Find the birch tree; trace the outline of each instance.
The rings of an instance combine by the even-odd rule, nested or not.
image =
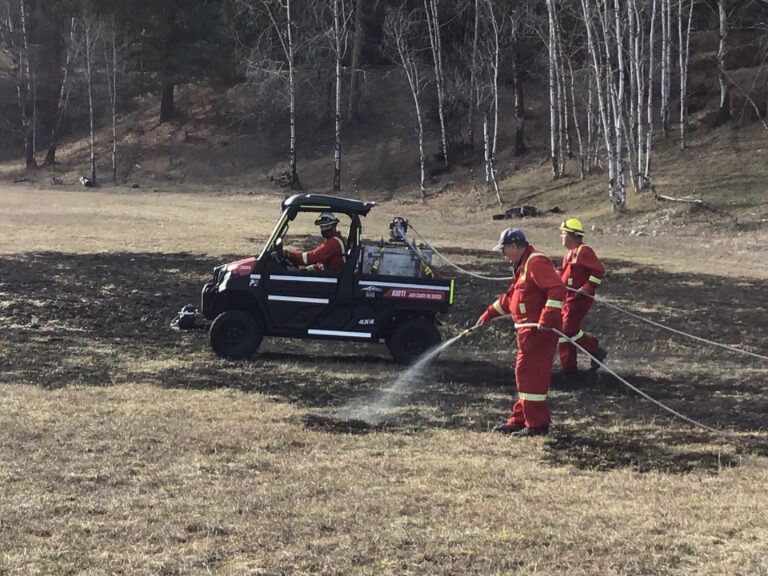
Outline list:
[[[2,34],[2,41],[11,56],[20,122],[23,136],[25,164],[27,169],[36,168],[35,151],[35,121],[34,76],[33,58],[30,52],[29,0],[13,0],[5,3],[0,30]]]
[[[61,125],[65,116],[71,90],[71,86],[70,73],[73,62],[77,61],[82,43],[78,33],[78,19],[73,15],[70,19],[69,34],[64,47],[65,58],[62,68],[62,79],[59,88],[56,106],[54,114],[54,118],[49,139],[48,147],[43,166],[54,166],[56,152]]]
[[[662,45],[661,49],[660,102],[660,117],[663,134],[665,138],[668,134],[669,126],[671,91],[671,21],[672,17],[671,10],[671,4],[672,0],[661,0],[661,37]]]
[[[445,166],[449,166],[449,159],[448,140],[445,119],[445,77],[443,63],[442,44],[440,35],[439,4],[439,0],[424,0],[424,5],[429,38],[433,63],[437,97],[438,101],[438,112],[440,124],[441,136],[441,147],[443,159]]]
[[[517,9],[510,16],[511,49],[512,53],[512,71],[514,98],[515,119],[514,154],[520,156],[526,152],[525,137],[525,119],[524,76],[524,72],[522,64],[521,51],[522,44],[520,40],[521,32],[521,23],[522,17]]]
[[[679,52],[680,99],[680,140],[679,145],[681,150],[685,149],[686,145],[686,132],[688,121],[688,113],[687,115],[688,101],[687,87],[688,79],[688,69],[690,50],[690,41],[693,10],[695,0],[689,0],[689,6],[686,30],[684,32],[684,9],[683,0],[678,0],[678,30]]]
[[[292,0],[261,0],[262,5],[272,25],[272,29],[277,36],[285,59],[288,70],[287,75],[290,135],[289,133],[289,182],[291,190],[301,190],[302,186],[299,178],[297,164],[296,109],[296,89],[293,26],[294,27],[291,10]]]
[[[341,116],[342,106],[342,60],[345,56],[347,44],[348,14],[343,0],[331,0],[333,8],[333,30],[332,34],[335,69],[335,123],[333,191],[337,192],[341,190],[341,170],[342,150],[341,146],[342,132]]]
[[[499,112],[499,82],[501,43],[501,29],[494,9],[493,0],[484,0],[484,19],[487,23],[488,30],[485,34],[486,41],[483,42],[482,59],[487,63],[483,67],[487,72],[486,90],[480,90],[487,95],[487,109],[484,115],[483,128],[486,192],[494,191],[498,202],[501,207],[502,203],[496,178],[496,159],[498,140]],[[478,104],[483,101],[479,99]]]
[[[470,150],[474,150],[474,122],[476,103],[477,102],[478,48],[480,17],[480,0],[473,0],[473,25],[470,68],[470,82],[468,104],[468,113],[467,117],[468,125],[468,141]]]
[[[105,69],[104,68],[108,91],[110,107],[112,144],[111,156],[112,172],[112,178],[113,182],[117,182],[117,97],[118,93],[117,88],[117,52],[116,29],[116,22],[113,14],[111,21],[109,39],[105,37],[103,41]]]
[[[557,68],[558,64],[557,53],[557,17],[555,0],[546,0],[548,19],[548,39],[547,43],[548,57],[549,99],[550,133],[550,159],[553,181],[561,177],[560,164],[560,117],[559,113],[560,103],[558,97]]]
[[[359,107],[361,87],[361,80],[363,73],[361,68],[362,64],[363,45],[365,40],[364,15],[365,0],[357,0],[354,7],[354,28],[350,78],[349,103],[347,119],[351,121],[359,119]]]
[[[417,127],[420,171],[420,196],[422,201],[426,201],[426,179],[424,145],[424,131],[420,97],[427,83],[427,79],[420,69],[414,46],[414,36],[417,32],[417,22],[412,12],[407,12],[401,7],[391,9],[387,12],[384,23],[384,35],[386,45],[400,62],[409,85],[414,104]]]
[[[615,21],[611,25],[610,14],[610,0],[596,0],[596,4],[592,5],[592,0],[581,0],[583,18],[587,35],[587,47],[592,67],[592,78],[598,103],[599,119],[607,158],[609,182],[609,200],[614,210],[622,210],[626,202],[624,183],[624,164],[622,160],[622,145],[618,138],[622,135],[622,124],[619,120],[620,107],[623,97],[623,79],[620,74],[618,80],[614,76],[610,59],[620,52],[620,43],[612,44],[611,39],[616,31],[611,32],[617,25]],[[615,36],[621,39],[620,28]],[[614,85],[617,80],[620,86]],[[602,52],[601,45],[606,51]]]
[[[96,185],[97,181],[96,176],[95,126],[95,116],[93,92],[93,51],[100,33],[99,25],[95,19],[89,3],[85,2],[83,6],[83,13],[82,17],[83,23],[85,76],[88,100],[89,120],[89,141],[90,163],[90,178],[92,185]]]
[[[654,75],[654,41],[655,25],[657,13],[657,0],[653,0],[652,9],[652,13],[649,30],[648,53],[647,82],[646,90],[647,100],[644,104],[646,121],[644,133],[640,136],[645,138],[645,147],[640,143],[638,148],[643,150],[643,155],[638,154],[638,170],[642,172],[641,185],[642,190],[651,186],[651,166],[652,146],[653,124],[653,103],[654,85],[653,81]]]
[[[717,0],[718,18],[718,50],[717,55],[718,77],[720,91],[718,123],[723,123],[727,121],[731,118],[731,108],[730,85],[725,69],[726,43],[729,31],[729,27],[727,14],[725,6],[725,0]]]

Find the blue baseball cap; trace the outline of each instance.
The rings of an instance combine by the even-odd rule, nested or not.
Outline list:
[[[491,250],[497,251],[501,250],[503,246],[513,244],[519,246],[527,246],[528,244],[524,234],[520,229],[514,228],[507,228],[501,232],[498,243]]]

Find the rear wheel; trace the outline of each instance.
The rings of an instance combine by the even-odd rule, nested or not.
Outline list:
[[[241,310],[227,310],[216,317],[211,326],[209,335],[212,348],[217,355],[223,358],[237,360],[249,358],[256,352],[263,338],[263,333],[253,315]]]
[[[388,347],[395,361],[401,364],[411,364],[426,352],[440,343],[442,338],[433,320],[424,318],[411,318],[399,322],[386,341]]]

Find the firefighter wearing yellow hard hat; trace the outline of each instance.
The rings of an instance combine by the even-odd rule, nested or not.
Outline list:
[[[607,353],[599,344],[595,337],[581,329],[581,323],[591,307],[596,290],[600,287],[605,273],[604,266],[592,248],[583,242],[584,228],[581,221],[575,218],[568,218],[560,224],[562,243],[566,250],[559,272],[562,280],[567,289],[567,295],[562,308],[563,324],[563,332],[601,362],[606,358]],[[560,338],[559,353],[562,372],[566,374],[577,374],[577,348],[564,338]],[[598,369],[599,365],[593,360],[591,364],[592,371]]]

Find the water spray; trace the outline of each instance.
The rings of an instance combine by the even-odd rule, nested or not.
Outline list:
[[[398,377],[391,387],[378,390],[373,398],[358,398],[335,410],[329,415],[324,416],[311,414],[305,418],[305,424],[309,427],[319,427],[331,430],[358,433],[363,429],[372,426],[381,426],[386,420],[386,413],[393,408],[403,403],[403,399],[407,397],[413,384],[417,383],[431,362],[437,358],[444,350],[482,326],[481,324],[475,324],[449,339],[432,348],[423,355],[410,367]]]

